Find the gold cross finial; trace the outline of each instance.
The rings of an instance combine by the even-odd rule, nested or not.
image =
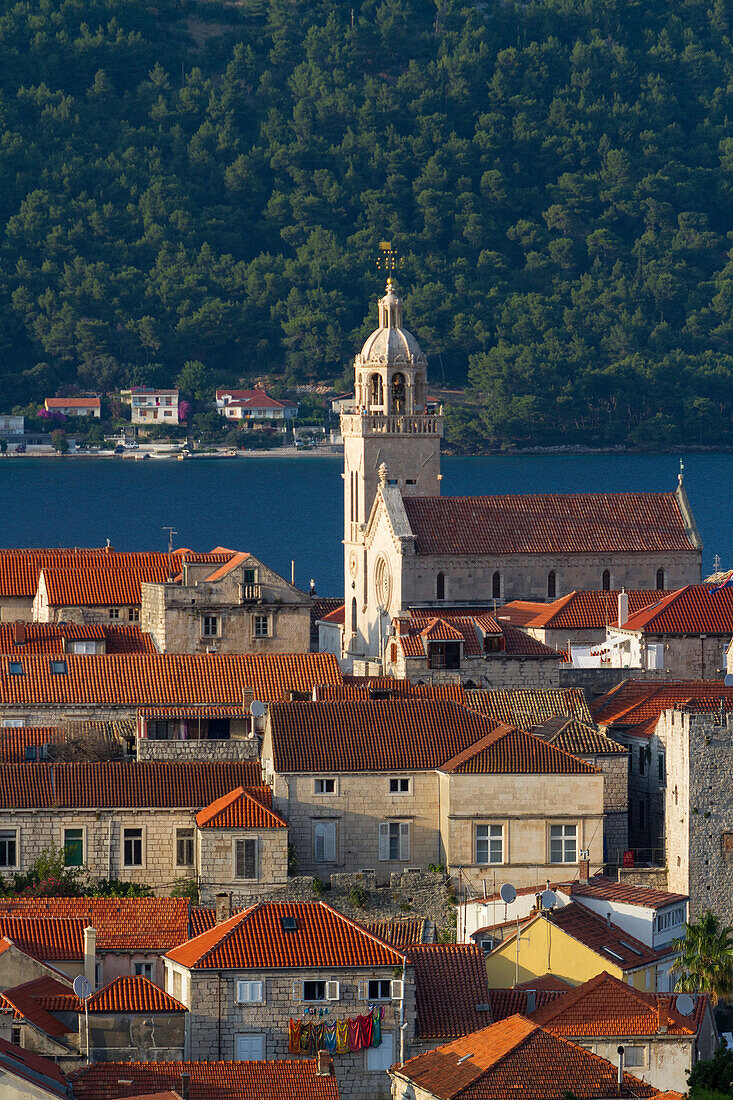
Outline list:
[[[398,256],[397,250],[391,241],[379,241],[379,254],[375,264],[380,271],[393,272],[398,265],[401,266],[402,261]]]

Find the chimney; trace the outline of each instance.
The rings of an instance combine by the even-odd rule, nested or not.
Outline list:
[[[217,925],[229,919],[232,915],[232,894],[224,892],[215,895],[215,903],[216,923]]]
[[[618,625],[622,626],[627,622],[629,617],[628,602],[628,595],[624,588],[618,593]]]
[[[617,1086],[619,1094],[621,1093],[623,1084],[624,1053],[624,1047],[620,1045],[617,1049],[618,1059],[618,1063]]]
[[[578,866],[579,878],[579,884],[588,884],[590,872],[590,861],[588,855],[584,852],[579,860]]]
[[[186,1071],[182,1071],[181,1073],[180,1092],[181,1100],[189,1100],[190,1094],[190,1074]]]
[[[528,990],[526,1000],[526,1014],[530,1014],[535,1011],[536,1003],[536,990]]]
[[[607,928],[610,929],[611,927],[611,918],[612,914],[610,910],[609,910],[606,915],[606,920]]]
[[[22,621],[15,621],[14,626],[14,645],[19,646],[24,645],[26,641],[26,624]]]
[[[249,714],[249,708],[254,699],[254,689],[251,687],[245,687],[243,690],[243,709]]]
[[[409,630],[409,623],[406,618],[399,616],[393,620],[395,633],[398,636],[408,635]]]
[[[94,991],[96,988],[96,930],[89,926],[84,928],[83,934],[84,940],[84,973]]]
[[[657,1001],[657,1005],[658,1025],[657,1030],[659,1034],[667,1034],[669,1023],[669,998],[664,996],[658,996]]]
[[[317,1059],[316,1072],[318,1076],[334,1076],[333,1061],[328,1050],[322,1049],[317,1051]]]

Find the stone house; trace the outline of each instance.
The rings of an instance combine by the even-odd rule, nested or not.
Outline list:
[[[404,1055],[405,1031],[414,1029],[415,997],[412,967],[408,956],[322,902],[281,903],[262,902],[215,926],[212,930],[167,953],[167,991],[186,1005],[191,1017],[188,1057],[209,1060],[270,1060],[314,1052],[314,1047],[326,1043],[333,1056],[336,1080],[342,1100],[388,1100],[390,1089],[387,1068]],[[373,1031],[375,1014],[379,1020],[378,1032]]]
[[[272,785],[274,810],[286,817],[301,872],[319,876],[372,869],[379,883],[389,882],[390,872],[443,865],[451,875],[461,868],[463,878],[481,891],[485,877],[522,884],[557,875],[560,867],[577,863],[579,850],[588,849],[595,868],[602,864],[603,824],[603,775],[598,769],[531,734],[498,723],[451,701],[409,698],[352,702],[296,702],[271,706],[261,754],[265,778]]]
[[[122,653],[100,657],[67,653],[57,658],[34,654],[0,660],[0,725],[56,726],[65,721],[102,721],[137,720],[139,707],[184,708],[189,712],[204,707],[236,707],[245,722],[248,718],[245,708],[253,698],[265,704],[295,695],[310,695],[315,684],[340,684],[344,678],[334,655],[313,653],[292,654],[152,654]],[[155,736],[175,737],[175,730],[156,727]],[[194,718],[194,730],[197,740],[198,722]]]
[[[261,874],[278,875],[287,851],[287,832],[284,823],[270,814],[271,790],[261,784],[259,764],[248,762],[199,763],[102,763],[23,764],[6,766],[6,782],[0,791],[0,868],[3,874],[26,873],[42,853],[53,846],[65,850],[67,865],[79,867],[93,879],[119,878],[167,893],[177,880],[194,880],[207,889],[198,860],[203,856],[209,869],[214,869],[213,853],[218,850],[217,829],[205,829],[205,840],[197,839],[197,813],[234,791],[231,820],[247,821],[246,834],[254,842],[254,862],[248,855],[241,878],[261,882]],[[236,825],[230,832],[229,847],[235,853],[223,885],[235,886],[240,876],[236,853],[241,825]]]
[[[179,392],[178,388],[168,389],[159,389],[140,385],[122,393],[123,400],[131,406],[131,424],[144,427],[169,426],[177,426],[179,422]]]
[[[656,726],[656,733],[666,752],[669,777],[666,789],[666,856],[669,889],[690,894],[690,918],[697,919],[704,910],[711,909],[724,925],[733,922],[733,801],[731,794],[731,777],[733,766],[733,700],[727,698],[718,702],[697,700],[665,710]]]
[[[26,956],[20,969],[14,959],[9,964],[5,961],[15,953],[8,950],[0,953],[0,989],[42,976],[57,976],[62,969],[70,976],[84,971],[97,990],[118,977],[143,976],[162,986],[164,979],[163,955],[170,949],[187,940],[198,931],[197,912],[187,899],[166,897],[128,898],[0,898],[0,919],[14,918],[13,926],[5,925],[16,942],[22,942]],[[78,944],[72,946],[72,960],[59,962],[54,957],[58,950],[51,951],[44,945],[61,919],[80,926]],[[20,937],[17,929],[21,918],[27,918],[25,941]],[[52,972],[40,962],[48,954],[55,960]]]
[[[605,641],[607,627],[624,623],[629,616],[657,602],[669,593],[661,589],[653,588],[638,590],[614,590],[611,572],[607,570],[601,581],[608,580],[609,588],[593,591],[574,590],[559,598],[548,602],[512,601],[499,608],[497,617],[522,629],[537,640],[553,648],[567,649],[571,646],[595,646]]]
[[[531,1013],[533,1021],[555,1036],[571,1040],[610,1062],[616,1060],[619,1045],[624,1047],[623,1064],[635,1076],[661,1091],[672,1090],[683,1095],[687,1091],[687,1078],[697,1061],[711,1058],[719,1045],[718,1033],[709,999],[705,994],[690,998],[674,997],[667,994],[643,993],[605,972]]]
[[[382,669],[386,675],[418,681],[443,682],[461,681],[468,686],[501,689],[517,687],[559,687],[559,665],[563,656],[510,625],[501,623],[489,609],[479,610],[455,607],[414,607],[394,621],[392,634],[386,639]]]
[[[626,621],[607,628],[606,639],[623,667],[650,669],[663,668],[669,675],[681,680],[712,680],[721,678],[725,673],[727,648],[733,636],[733,587],[712,591],[708,585],[689,585],[665,596],[656,603],[631,614]]]
[[[228,562],[213,569],[210,565],[184,561],[181,575],[164,582],[149,582],[142,585],[142,627],[154,637],[157,649],[162,653],[257,653],[261,654],[306,653],[310,651],[310,623],[311,597],[298,589],[250,554],[233,552]]]
[[[74,548],[18,549],[0,549],[0,621],[7,624],[16,621],[31,621],[33,617],[33,605],[41,569],[45,566],[66,569],[74,569],[86,566],[99,567],[110,553],[114,553],[110,547],[78,549]]]
[[[36,1055],[0,1038],[0,1093],[5,1100],[68,1100],[69,1088],[67,1079],[52,1060]]]
[[[601,769],[604,776],[604,859],[613,862],[628,848],[628,749],[599,730],[591,713],[584,690],[576,688],[564,689],[526,689],[503,691],[469,690],[465,693],[467,705],[499,721],[514,725],[542,737],[558,748],[570,753]]]
[[[656,1097],[659,1093],[650,1085],[622,1071],[620,1086],[618,1066],[544,1029],[532,1020],[515,1015],[391,1067],[392,1100],[438,1100],[458,1096],[469,1098],[490,1097],[494,1100],[556,1100],[568,1095],[601,1100],[623,1097]]]
[[[86,397],[69,397],[45,398],[44,405],[46,410],[66,416],[79,416],[101,418],[101,402],[99,396],[88,396]]]

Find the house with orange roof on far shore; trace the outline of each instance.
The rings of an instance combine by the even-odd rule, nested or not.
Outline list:
[[[51,414],[56,413],[62,416],[80,416],[101,418],[101,402],[99,396],[85,396],[83,397],[68,397],[46,398],[44,402],[45,409]]]
[[[256,387],[252,389],[243,389],[223,388],[216,391],[215,403],[217,412],[227,419],[246,422],[248,426],[253,423],[258,427],[264,421],[273,421],[290,422],[298,415],[299,405],[283,398],[277,399],[268,395],[264,389]]]
[[[270,654],[305,653],[310,652],[311,614],[312,598],[248,552],[222,551],[228,558],[216,565],[185,560],[179,573],[167,578],[152,578],[142,586],[141,625],[154,639],[160,653],[247,653]]]

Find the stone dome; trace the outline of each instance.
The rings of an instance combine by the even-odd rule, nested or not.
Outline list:
[[[415,367],[427,365],[427,361],[416,338],[409,332],[401,327],[402,317],[402,301],[394,292],[391,278],[387,284],[385,296],[379,300],[379,327],[370,334],[357,357],[357,365],[372,363],[381,365],[402,364]]]

